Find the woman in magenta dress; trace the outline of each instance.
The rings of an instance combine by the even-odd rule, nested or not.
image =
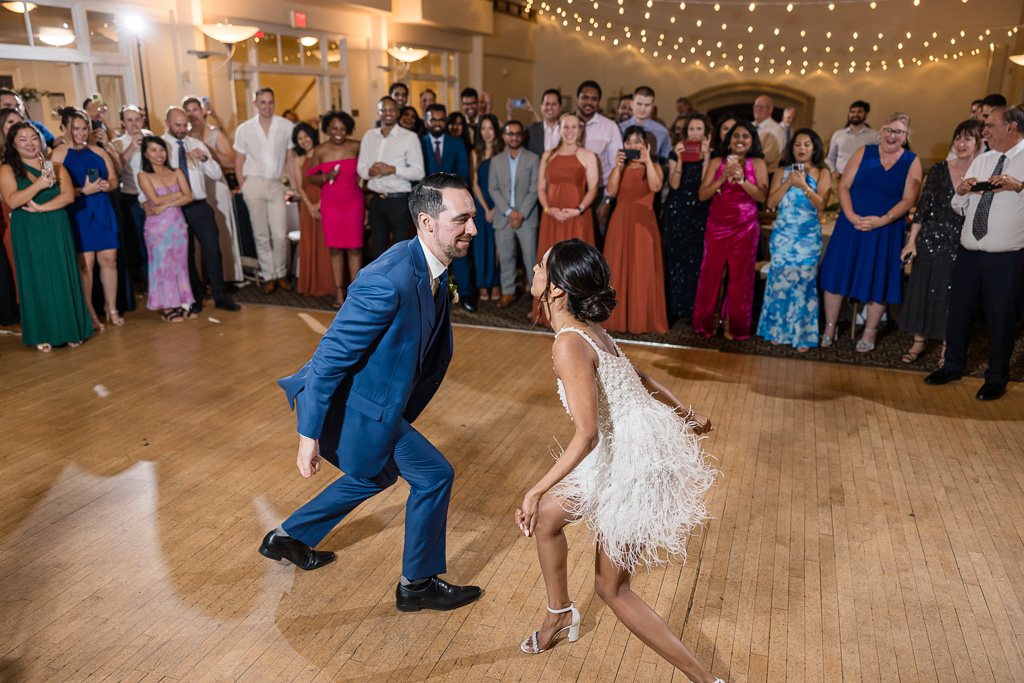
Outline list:
[[[746,339],[750,334],[755,274],[754,270],[759,233],[757,202],[765,202],[768,186],[768,174],[756,129],[748,121],[739,120],[724,137],[718,155],[709,165],[699,191],[700,201],[711,200],[705,234],[704,253],[694,306],[693,327],[695,332],[711,337],[717,330],[715,315],[719,309],[718,295],[724,270],[728,265],[728,282],[724,307],[727,317],[724,332],[726,339]]]
[[[321,190],[309,178],[308,172],[312,166],[312,154],[319,141],[319,136],[315,127],[305,122],[298,122],[293,129],[292,136],[294,152],[292,177],[296,179],[296,189],[301,199],[300,217],[299,263],[296,290],[299,294],[311,296],[326,296],[336,293],[329,249],[326,244],[321,223]]]
[[[611,281],[619,303],[612,311],[605,325],[606,329],[641,334],[650,332],[667,333],[669,329],[666,306],[661,238],[653,205],[655,195],[663,185],[663,169],[650,157],[650,144],[641,126],[630,126],[624,134],[624,150],[637,150],[639,159],[627,160],[623,150],[617,151],[616,164],[610,175],[607,187],[608,194],[618,196],[608,227],[605,248],[605,256],[611,269]]]
[[[163,309],[163,320],[170,323],[183,323],[185,316],[193,320],[199,316],[190,309],[195,301],[189,277],[187,239],[187,224],[180,207],[192,202],[192,194],[182,170],[167,166],[168,150],[163,138],[147,135],[142,142],[142,170],[138,174],[139,199],[146,209],[144,232],[148,255],[149,290],[147,307],[152,310]]]
[[[365,220],[365,201],[358,183],[356,168],[360,141],[346,139],[354,131],[355,121],[344,111],[329,111],[321,118],[321,128],[327,139],[314,150],[308,175],[312,183],[321,187],[320,213],[326,244],[330,248],[332,270],[336,287],[336,307],[340,308],[345,296],[344,266],[347,259],[349,283],[353,281],[361,268]]]

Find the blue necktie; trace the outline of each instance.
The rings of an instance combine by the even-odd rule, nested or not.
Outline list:
[[[178,159],[179,169],[182,170],[187,185],[191,188],[188,163],[183,141],[179,139],[178,141]]]

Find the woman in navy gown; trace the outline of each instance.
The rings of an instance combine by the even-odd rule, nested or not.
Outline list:
[[[910,116],[897,112],[888,117],[882,127],[880,144],[866,146],[855,152],[844,170],[838,191],[842,210],[825,251],[820,272],[820,286],[824,291],[826,326],[821,336],[820,347],[832,346],[843,297],[849,297],[867,303],[866,320],[862,338],[857,342],[856,351],[864,353],[874,350],[878,326],[888,303],[902,303],[902,270],[900,258],[906,227],[906,214],[917,199],[922,180],[921,161],[909,150]]]
[[[504,143],[499,133],[500,123],[494,114],[487,114],[481,117],[479,135],[481,144],[479,149],[473,149],[470,153],[472,173],[472,191],[475,200],[477,212],[475,220],[478,232],[472,243],[473,259],[475,270],[475,278],[480,300],[497,300],[501,298],[500,287],[499,270],[493,224],[494,204],[488,192],[489,167],[493,156],[504,150]]]

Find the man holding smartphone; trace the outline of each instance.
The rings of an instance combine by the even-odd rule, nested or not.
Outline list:
[[[974,159],[950,204],[954,211],[966,217],[951,279],[946,332],[946,347],[943,366],[924,379],[927,384],[941,385],[961,378],[966,366],[967,350],[977,312],[983,311],[989,330],[989,361],[984,383],[975,396],[980,401],[996,400],[1005,393],[1009,377],[1010,360],[1015,341],[1019,307],[1024,288],[1024,140],[1024,109],[1018,106],[993,107],[982,131],[992,149]]]

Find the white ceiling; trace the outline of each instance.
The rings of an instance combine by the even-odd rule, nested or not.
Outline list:
[[[910,68],[933,59],[987,59],[992,45],[1007,44],[1017,47],[1017,30],[1022,14],[1023,0],[781,0],[767,2],[735,0],[703,0],[683,3],[663,0],[529,0],[543,22],[553,22],[590,39],[643,53],[648,58],[753,73],[788,73]]]

